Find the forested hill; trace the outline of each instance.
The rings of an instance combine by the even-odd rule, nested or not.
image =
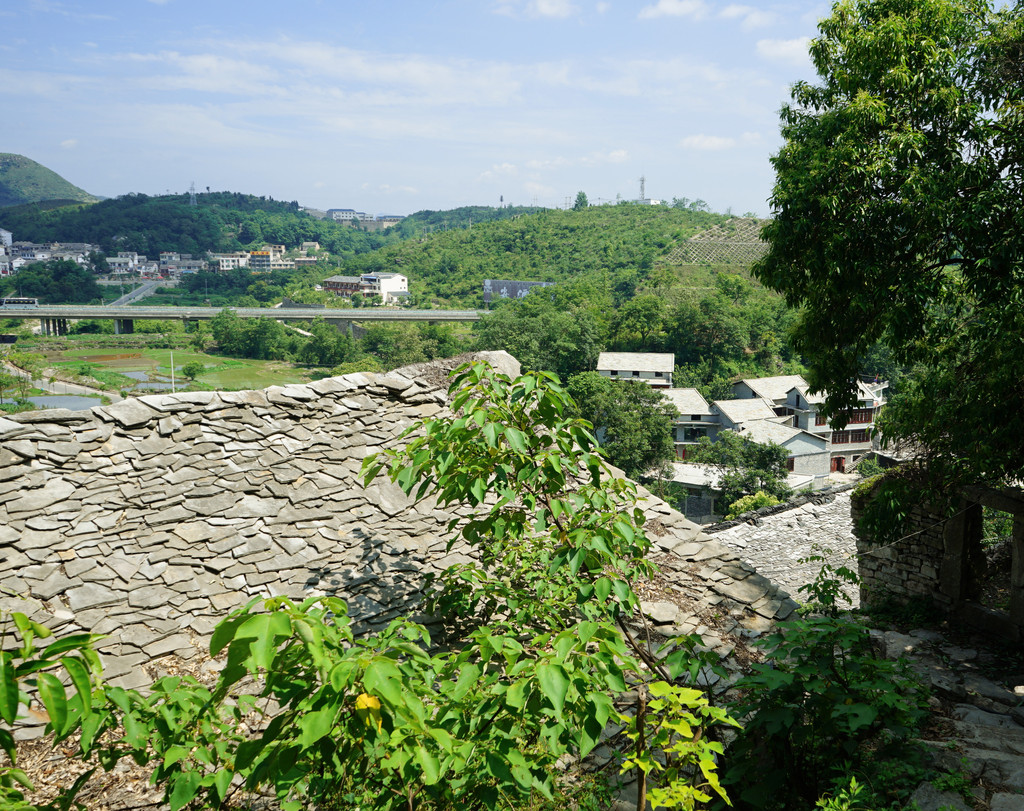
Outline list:
[[[346,261],[342,272],[351,275],[367,272],[394,271],[408,276],[413,296],[447,304],[474,307],[482,303],[482,281],[487,278],[516,280],[557,281],[599,276],[605,285],[611,276],[645,275],[677,245],[704,230],[727,221],[729,217],[708,212],[629,204],[591,206],[580,211],[546,210],[508,220],[475,224],[471,227],[435,233],[425,238],[405,240]]]
[[[133,251],[155,258],[162,251],[176,251],[195,254],[257,248],[264,243],[279,244],[294,248],[307,241],[315,241],[333,255],[351,255],[372,250],[396,238],[366,232],[329,220],[317,219],[300,210],[298,204],[231,192],[196,194],[196,206],[191,206],[188,195],[153,196],[130,194],[89,205],[76,205],[50,210],[44,205],[26,205],[0,210],[0,226],[12,232],[16,239],[42,243],[58,241],[96,243],[104,252]]]
[[[410,215],[392,228],[392,232],[404,238],[417,237],[441,231],[470,227],[484,223],[518,218],[524,215],[538,213],[546,209],[535,207],[512,207],[466,206],[448,210],[423,210]]]
[[[15,206],[23,204],[57,200],[93,202],[99,199],[72,184],[56,173],[35,161],[18,154],[8,153],[0,153],[0,207]]]

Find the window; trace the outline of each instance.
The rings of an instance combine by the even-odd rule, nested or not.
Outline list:
[[[864,409],[856,409],[850,412],[850,417],[849,422],[855,424],[861,423],[860,424],[873,422],[874,410],[870,408],[866,408]]]
[[[841,431],[837,431],[832,433],[832,444],[836,445],[843,444],[865,443],[869,441],[869,432],[866,430]]]
[[[610,373],[610,375],[614,377],[618,375],[618,374],[617,370],[612,370]]]
[[[639,371],[634,371],[630,374],[632,374],[632,377],[639,377],[640,375]]]
[[[815,426],[822,426],[826,425],[826,419],[824,415],[820,414],[816,414],[815,421]]]
[[[787,471],[792,472],[794,471],[795,461],[794,457],[789,457],[786,461],[786,465]]]
[[[690,419],[694,422],[698,422],[702,420],[702,415],[697,414],[699,415],[691,415]]]
[[[655,377],[659,377],[659,378],[663,376],[663,373],[659,371],[657,371],[653,374],[655,374]]]

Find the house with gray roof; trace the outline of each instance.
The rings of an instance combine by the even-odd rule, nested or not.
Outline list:
[[[598,359],[597,370],[601,376],[620,380],[637,380],[656,388],[670,389],[672,385],[672,376],[674,369],[674,354],[667,353],[601,352]]]

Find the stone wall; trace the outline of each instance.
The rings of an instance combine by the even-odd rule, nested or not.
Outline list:
[[[915,503],[909,506],[908,516],[896,539],[877,540],[858,521],[876,490],[870,487],[856,493],[851,503],[857,542],[862,601],[867,604],[888,599],[904,601],[917,597],[927,598],[943,611],[986,632],[1000,635],[1005,639],[1024,639],[1024,495],[1018,490],[967,487],[951,501],[939,504]],[[986,567],[982,547],[982,506],[1013,513],[1012,562],[1008,591],[1009,611],[997,611],[979,604],[980,581]]]
[[[929,597],[948,608],[952,600],[938,589],[938,576],[941,569],[945,550],[944,536],[946,521],[943,515],[921,504],[913,505],[901,536],[906,536],[896,543],[881,544],[857,526],[864,509],[864,500],[855,498],[852,502],[852,513],[859,557],[859,572],[862,579],[862,598],[866,603],[886,597],[900,599],[915,597]]]
[[[383,477],[366,489],[357,478],[365,455],[394,445],[407,426],[446,410],[447,373],[466,357],[380,374],[358,374],[260,391],[157,394],[83,412],[52,410],[0,418],[0,611],[23,610],[61,635],[82,630],[107,635],[100,644],[108,679],[121,686],[146,686],[158,672],[152,664],[172,655],[187,660],[200,656],[215,623],[256,596],[336,594],[347,600],[358,631],[372,629],[415,609],[425,574],[466,559],[466,548],[447,549],[447,524],[455,515],[430,500],[415,504]],[[648,586],[667,628],[706,628],[701,616],[712,605],[721,633],[756,634],[795,608],[784,592],[665,504],[646,493],[649,534],[664,562],[667,580]],[[481,353],[502,372],[518,374],[518,363],[506,353]],[[664,609],[664,595],[680,600],[675,610]],[[30,737],[41,730],[22,729],[18,737]]]

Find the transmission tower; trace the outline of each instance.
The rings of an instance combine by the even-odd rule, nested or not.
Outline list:
[[[645,182],[646,178],[642,175],[639,180],[640,184],[640,201],[642,202],[646,199],[645,190]]]
[[[196,182],[192,181],[189,192],[190,196],[189,201],[189,205],[195,207],[197,204],[197,200],[195,187],[195,183]]]

